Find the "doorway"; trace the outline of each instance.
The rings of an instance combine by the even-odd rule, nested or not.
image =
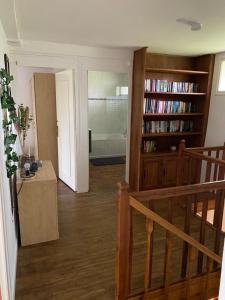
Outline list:
[[[74,70],[68,69],[67,70],[47,68],[25,67],[17,66],[14,71],[15,83],[13,93],[19,104],[23,101],[24,106],[28,106],[33,119],[32,125],[28,132],[26,143],[25,151],[30,154],[41,160],[51,160],[57,176],[60,179],[74,191],[76,190],[76,147],[75,142],[76,138],[75,125],[75,85]]]
[[[89,161],[90,173],[93,178],[95,172],[103,172],[108,168],[111,172],[121,170],[124,178],[125,177],[126,155],[127,133],[128,103],[128,73],[122,73],[99,71],[88,71],[88,116],[89,138]]]

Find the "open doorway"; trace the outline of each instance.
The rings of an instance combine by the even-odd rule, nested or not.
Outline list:
[[[89,137],[89,151],[90,173],[90,191],[92,187],[92,180],[96,173],[102,173],[106,172],[112,176],[114,172],[118,174],[118,172],[121,173],[121,179],[125,178],[126,155],[127,133],[128,103],[128,74],[126,73],[105,72],[99,71],[88,71],[88,115]]]
[[[18,102],[17,105],[23,104],[26,107],[28,107],[33,120],[27,135],[24,149],[20,149],[20,144],[18,147],[21,154],[28,154],[43,161],[50,160],[54,168],[57,177],[74,191],[76,191],[76,160],[75,141],[76,137],[75,126],[75,99],[74,70],[68,69],[67,70],[61,69],[26,67],[16,66],[14,71],[15,83],[13,92]]]

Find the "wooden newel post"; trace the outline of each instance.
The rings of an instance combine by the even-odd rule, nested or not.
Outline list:
[[[130,290],[130,284],[131,280],[130,279],[131,275],[130,268],[131,268],[130,263],[130,256],[131,252],[130,245],[131,218],[131,209],[129,203],[129,196],[128,192],[129,188],[128,184],[126,182],[122,182],[118,184],[119,189],[117,197],[117,239],[116,262],[116,291],[115,300],[124,300],[128,297]]]
[[[177,172],[176,185],[178,186],[183,184],[183,166],[184,162],[183,157],[184,159],[184,154],[183,152],[186,146],[186,142],[185,140],[181,140],[179,144],[178,160],[177,163]]]

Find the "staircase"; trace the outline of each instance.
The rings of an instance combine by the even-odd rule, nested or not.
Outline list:
[[[133,193],[129,192],[129,186],[125,183],[120,183],[117,201],[118,213],[116,276],[116,300],[125,300],[129,299],[136,300],[154,300],[169,299],[173,300],[184,299],[216,299],[219,293],[220,273],[222,258],[223,241],[225,236],[222,230],[225,189],[225,182],[224,178],[225,162],[224,158],[225,147],[218,147],[186,149],[183,143],[181,143],[179,153],[179,161],[177,173],[177,186],[175,187],[138,192]],[[186,185],[182,185],[182,174],[188,170],[184,170],[184,165],[191,169],[194,161],[194,166],[198,165],[197,174],[194,180],[190,178]],[[207,217],[208,211],[214,209],[213,219],[210,223]],[[189,159],[189,164],[183,163]]]

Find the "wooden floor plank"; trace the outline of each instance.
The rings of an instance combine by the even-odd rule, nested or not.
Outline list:
[[[90,193],[76,194],[60,181],[58,185],[60,240],[19,249],[18,260],[16,294],[16,300],[93,300],[114,300],[115,280],[116,216],[116,183],[124,179],[124,165],[90,167]],[[134,222],[134,238],[133,271],[132,287],[135,292],[144,287],[144,279],[146,255],[146,221],[144,217],[134,212],[133,216]],[[155,225],[154,240],[152,287],[159,287],[163,282],[163,277],[165,250],[165,231]],[[171,276],[172,281],[179,279],[183,242],[174,237],[171,265],[173,272]],[[184,210],[180,209],[174,212],[173,224],[183,229]],[[190,227],[193,237],[198,237],[200,220],[195,218]],[[163,216],[167,217],[167,205],[154,209]],[[209,230],[206,235],[206,242],[211,246],[212,237],[215,232]],[[196,270],[196,261],[193,266]]]

